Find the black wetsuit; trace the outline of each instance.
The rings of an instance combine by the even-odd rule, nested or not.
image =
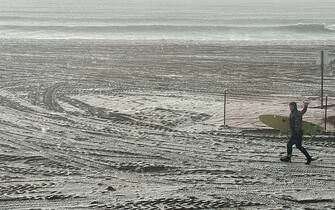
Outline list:
[[[287,157],[291,158],[292,154],[292,148],[294,144],[295,144],[298,149],[305,155],[308,160],[312,159],[311,158],[311,157],[307,151],[302,145],[303,139],[302,120],[302,118],[303,114],[307,111],[307,107],[303,107],[305,108],[301,111],[298,111],[295,107],[294,109],[290,114],[290,125],[291,135],[290,139],[287,144]]]

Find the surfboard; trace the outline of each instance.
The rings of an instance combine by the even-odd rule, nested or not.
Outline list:
[[[283,133],[288,133],[290,132],[289,121],[289,117],[285,116],[270,114],[265,114],[259,116],[260,121],[266,125],[282,132]],[[320,126],[311,122],[303,121],[302,127],[303,125],[303,130],[304,134],[311,135],[321,134],[323,132],[323,128]]]

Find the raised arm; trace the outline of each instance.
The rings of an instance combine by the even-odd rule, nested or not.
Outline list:
[[[306,102],[304,102],[304,106],[302,110],[301,111],[302,114],[305,114],[307,110],[308,106],[308,103]]]

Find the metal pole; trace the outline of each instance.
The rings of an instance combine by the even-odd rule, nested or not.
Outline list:
[[[327,106],[328,96],[326,96],[325,101],[325,124],[324,127],[326,133],[327,130]]]
[[[227,98],[227,92],[225,89],[224,94],[224,127],[226,124],[226,112]]]
[[[324,83],[323,85],[324,75],[324,52],[322,49],[321,54],[321,97],[320,95],[321,99],[321,109],[323,109],[323,87]]]

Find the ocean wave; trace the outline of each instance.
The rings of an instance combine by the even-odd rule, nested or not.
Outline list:
[[[241,32],[272,31],[295,32],[310,33],[335,32],[335,25],[315,24],[299,24],[289,25],[267,26],[235,26],[225,25],[223,26],[213,25],[153,25],[147,24],[149,25],[104,25],[100,26],[70,25],[66,26],[56,25],[51,26],[47,25],[46,26],[38,25],[0,25],[0,30],[6,30],[29,31],[48,31],[71,32],[133,32],[140,31],[162,32],[166,31],[171,32],[175,31],[178,32],[217,31],[215,32]]]
[[[335,31],[335,24],[331,25],[327,25],[326,28],[327,29],[333,31]]]
[[[277,28],[284,29],[295,31],[312,32],[328,32],[335,31],[334,25],[319,24],[309,23],[297,23],[299,24],[295,24],[283,26],[280,26]]]
[[[0,22],[2,21],[6,21],[10,22],[15,21],[27,21],[46,22],[50,21],[51,22],[55,22],[59,21],[66,22],[84,22],[82,23],[89,22],[132,22],[153,21],[157,22],[164,21],[162,22],[169,21],[191,21],[189,22],[196,21],[208,21],[208,19],[205,20],[201,18],[197,19],[190,17],[189,18],[185,17],[181,18],[177,17],[159,17],[159,19],[156,18],[158,17],[129,17],[125,18],[119,17],[79,17],[67,16],[69,17],[63,16],[64,17],[57,16],[53,17],[47,16],[49,17],[43,16],[25,16],[5,15],[1,16],[0,14]],[[209,21],[213,21],[217,19],[209,19]]]

